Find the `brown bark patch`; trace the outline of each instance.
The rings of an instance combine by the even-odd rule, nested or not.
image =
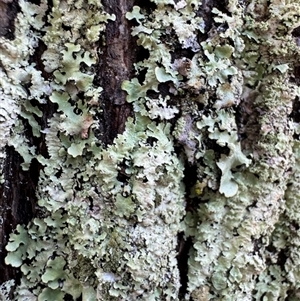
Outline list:
[[[18,11],[18,1],[14,0],[0,0],[0,36],[2,36],[6,38],[11,40],[14,39],[14,32],[15,28],[14,25],[14,21]]]
[[[116,16],[116,20],[108,23],[106,27],[105,40],[100,47],[101,51],[99,59],[100,61],[97,70],[96,81],[95,85],[100,85],[103,89],[100,98],[100,105],[103,111],[99,118],[100,122],[99,127],[101,134],[100,138],[104,144],[111,144],[113,140],[118,134],[123,132],[125,128],[125,123],[127,119],[132,113],[132,106],[126,102],[126,93],[120,88],[123,81],[132,77],[134,72],[133,64],[136,60],[137,54],[136,39],[131,36],[131,29],[130,22],[126,19],[125,14],[133,8],[134,0],[105,0],[103,3],[105,11]]]

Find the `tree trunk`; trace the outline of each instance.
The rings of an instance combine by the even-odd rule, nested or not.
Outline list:
[[[299,188],[300,166],[299,119],[299,18],[300,4],[296,1],[237,1],[153,0],[149,2],[136,0],[32,1],[0,0],[0,165],[3,173],[0,179],[0,284],[0,300],[58,301],[63,300],[186,300],[195,301],[218,300],[299,300],[300,293],[299,229],[300,225]]]

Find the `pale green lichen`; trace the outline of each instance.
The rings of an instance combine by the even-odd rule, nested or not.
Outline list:
[[[300,290],[298,227],[299,222],[298,197],[299,141],[293,135],[295,126],[291,121],[292,104],[300,94],[296,84],[291,81],[293,68],[299,55],[299,47],[291,32],[299,26],[299,4],[295,1],[228,1],[226,9],[212,8],[213,22],[210,31],[199,13],[205,4],[194,0],[156,0],[153,12],[136,6],[125,17],[138,23],[131,29],[138,45],[149,51],[149,56],[135,64],[136,74],[144,73],[144,80],[136,78],[125,80],[122,85],[127,94],[127,101],[132,104],[135,116],[127,121],[124,133],[115,138],[112,144],[104,149],[94,135],[95,116],[99,109],[97,101],[101,88],[94,86],[94,66],[99,59],[95,44],[105,29],[105,23],[115,18],[105,12],[98,1],[56,1],[50,9],[46,25],[44,15],[48,8],[45,1],[38,6],[22,1],[16,24],[16,38],[12,41],[3,40],[1,57],[2,65],[0,82],[5,104],[1,110],[1,154],[6,145],[14,146],[24,159],[23,167],[28,169],[36,150],[22,134],[24,125],[17,117],[22,116],[32,128],[33,136],[44,134],[49,157],[36,156],[42,166],[37,194],[41,215],[26,226],[19,225],[7,244],[6,263],[21,269],[23,276],[15,292],[16,300],[61,301],[67,293],[75,300],[81,296],[82,300],[231,300],[298,300]],[[185,296],[179,296],[180,278],[177,260],[177,234],[182,232],[193,241],[189,254],[187,291]],[[43,40],[47,48],[42,57],[46,72],[53,74],[46,82],[36,67],[28,63],[39,38]],[[48,128],[41,129],[37,121],[43,111],[32,105],[31,100],[36,99],[43,107],[48,96],[58,109],[48,121]],[[194,166],[196,172],[189,195],[183,184],[185,164]],[[186,200],[197,205],[191,211],[186,205]],[[247,120],[237,121],[238,112]],[[202,34],[208,35],[203,42],[198,41]],[[30,83],[29,93],[23,87]]]
[[[16,298],[21,299],[31,295],[38,296],[39,300],[61,300],[66,293],[76,299],[81,295],[84,300],[92,299],[107,300],[118,298],[133,300],[141,296],[150,300],[160,295],[167,295],[170,300],[178,295],[179,283],[179,276],[175,258],[176,254],[177,236],[184,210],[183,186],[181,183],[183,166],[175,154],[169,124],[163,122],[158,126],[148,118],[136,115],[135,121],[129,120],[124,134],[115,139],[114,144],[105,150],[96,145],[97,141],[91,129],[94,109],[88,103],[101,90],[93,87],[93,75],[89,73],[91,65],[96,63],[94,46],[81,39],[79,32],[83,28],[76,21],[68,19],[72,34],[67,31],[62,42],[58,33],[65,24],[64,16],[73,11],[76,16],[80,15],[81,5],[69,6],[64,2],[55,2],[49,20],[50,26],[43,39],[50,52],[43,56],[48,71],[53,71],[54,81],[50,83],[52,92],[50,96],[51,101],[58,104],[58,112],[48,121],[48,128],[43,130],[49,153],[49,159],[37,156],[44,168],[40,175],[40,184],[37,192],[40,207],[45,209],[45,219],[35,218],[28,227],[18,226],[17,233],[11,236],[7,249],[10,253],[6,258],[6,262],[14,266],[20,266],[24,276],[21,285],[16,291]],[[171,119],[178,109],[169,110],[165,101],[165,110],[160,113],[161,119]],[[111,17],[101,11],[101,6],[96,10],[88,10],[97,21],[97,15],[102,14],[101,23]],[[122,169],[127,178],[126,182],[118,180],[119,174]],[[86,99],[78,98],[78,92],[85,93]],[[74,107],[82,113],[77,114]],[[58,58],[59,64],[53,64]],[[87,66],[82,69],[82,62]],[[153,140],[150,145],[149,138]],[[147,275],[152,275],[146,280]]]
[[[34,48],[38,45],[39,34],[30,28],[32,25],[36,30],[40,30],[43,24],[40,19],[45,10],[45,6],[39,6],[22,1],[21,0],[20,5],[22,9],[22,13],[20,13],[16,23],[15,39],[11,41],[1,37],[0,40],[0,59],[1,63],[0,74],[0,98],[1,102],[0,115],[1,124],[0,143],[0,167],[2,170],[5,157],[5,145],[13,146],[20,154],[24,160],[23,169],[28,169],[31,161],[35,153],[34,147],[30,145],[29,141],[24,135],[24,124],[18,120],[19,115],[26,118],[32,127],[35,136],[39,136],[39,125],[36,123],[35,116],[40,116],[40,112],[37,108],[33,108],[30,102],[33,98],[41,103],[45,103],[45,96],[49,95],[49,86],[34,65],[28,63],[29,58],[34,52]],[[33,25],[33,13],[36,18]],[[1,182],[5,180],[1,178]]]
[[[293,135],[292,125],[288,118],[292,108],[292,102],[296,96],[295,86],[287,82],[290,75],[287,68],[279,69],[280,73],[271,67],[275,57],[270,58],[265,44],[268,39],[258,43],[244,39],[244,49],[242,53],[235,52],[236,62],[240,67],[244,80],[244,84],[252,86],[252,94],[245,88],[246,93],[240,96],[253,114],[257,114],[256,120],[259,124],[259,132],[255,132],[257,126],[253,123],[254,136],[250,136],[251,132],[246,132],[249,136],[244,145],[246,153],[251,154],[253,162],[246,171],[240,170],[232,175],[234,180],[239,187],[228,200],[221,196],[214,196],[210,190],[201,195],[201,200],[207,200],[205,204],[199,206],[198,216],[200,220],[195,236],[194,250],[190,254],[190,290],[193,291],[204,286],[211,287],[208,300],[248,300],[264,298],[268,300],[284,300],[288,295],[288,290],[297,292],[297,288],[283,283],[284,276],[280,266],[266,265],[269,260],[277,261],[275,254],[280,251],[271,251],[271,236],[285,207],[284,200],[288,182],[289,169],[293,166]],[[295,52],[299,51],[293,42],[286,55],[277,54],[280,65],[293,64]],[[212,132],[208,137],[217,139],[221,142],[224,135],[230,127],[230,124],[223,128],[223,134],[214,128],[210,120],[208,125]],[[243,34],[250,24],[246,22],[241,29],[234,28]],[[237,141],[233,134],[238,132],[234,128],[229,131],[232,141]],[[226,170],[226,176],[230,176],[230,169]],[[232,150],[227,138],[226,145]],[[221,178],[220,192],[222,192],[222,176]],[[271,19],[272,24],[280,24]],[[273,284],[275,279],[277,284],[275,289]],[[260,35],[256,35],[256,40],[260,39]],[[256,53],[256,62],[252,59]],[[254,78],[261,81],[256,84]],[[205,123],[200,122],[201,129]],[[246,158],[240,162],[246,163]],[[273,34],[272,39],[278,38]],[[224,37],[228,37],[225,30]],[[288,219],[283,219],[289,224]],[[253,109],[257,108],[258,112]]]
[[[15,281],[14,280],[10,280],[5,282],[0,285],[0,300],[3,301],[9,301],[10,299],[9,295],[13,289],[15,285]]]

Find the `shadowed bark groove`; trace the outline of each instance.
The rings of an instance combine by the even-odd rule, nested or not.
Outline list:
[[[111,144],[113,140],[118,134],[123,132],[125,127],[125,123],[127,119],[132,113],[132,109],[130,104],[126,103],[126,93],[121,89],[121,85],[124,80],[132,77],[133,73],[133,64],[136,60],[137,54],[135,39],[131,35],[130,25],[124,14],[131,10],[134,4],[134,0],[107,0],[103,2],[105,11],[116,16],[116,20],[107,24],[104,44],[101,48],[100,61],[97,67],[96,84],[101,86],[104,89],[100,97],[100,104],[103,111],[102,116],[99,117],[100,121],[100,131],[104,135],[98,138],[106,144]]]
[[[14,37],[14,29],[15,31],[14,24],[14,20],[18,11],[18,1],[16,0],[0,0],[0,36],[2,36],[8,39],[12,40]]]
[[[34,214],[36,200],[35,195],[35,191],[37,183],[37,175],[36,171],[37,167],[36,161],[32,163],[29,171],[23,171],[21,165],[22,161],[23,161],[19,154],[12,148],[8,146],[6,153],[6,163],[3,172],[5,180],[4,184],[0,186],[0,264],[0,284],[10,279],[18,279],[20,271],[15,269],[10,266],[5,265],[4,260],[6,253],[5,246],[8,242],[9,234],[16,228],[17,224],[27,224],[32,218]]]

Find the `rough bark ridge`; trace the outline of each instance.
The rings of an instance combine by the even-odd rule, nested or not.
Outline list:
[[[300,160],[299,125],[299,16],[300,4],[296,1],[235,1],[154,0],[148,3],[133,0],[97,1],[28,1],[1,1],[0,60],[0,102],[1,230],[1,273],[0,299],[52,301],[67,300],[145,300],[165,301],[178,300],[203,301],[298,300],[299,296]]]

